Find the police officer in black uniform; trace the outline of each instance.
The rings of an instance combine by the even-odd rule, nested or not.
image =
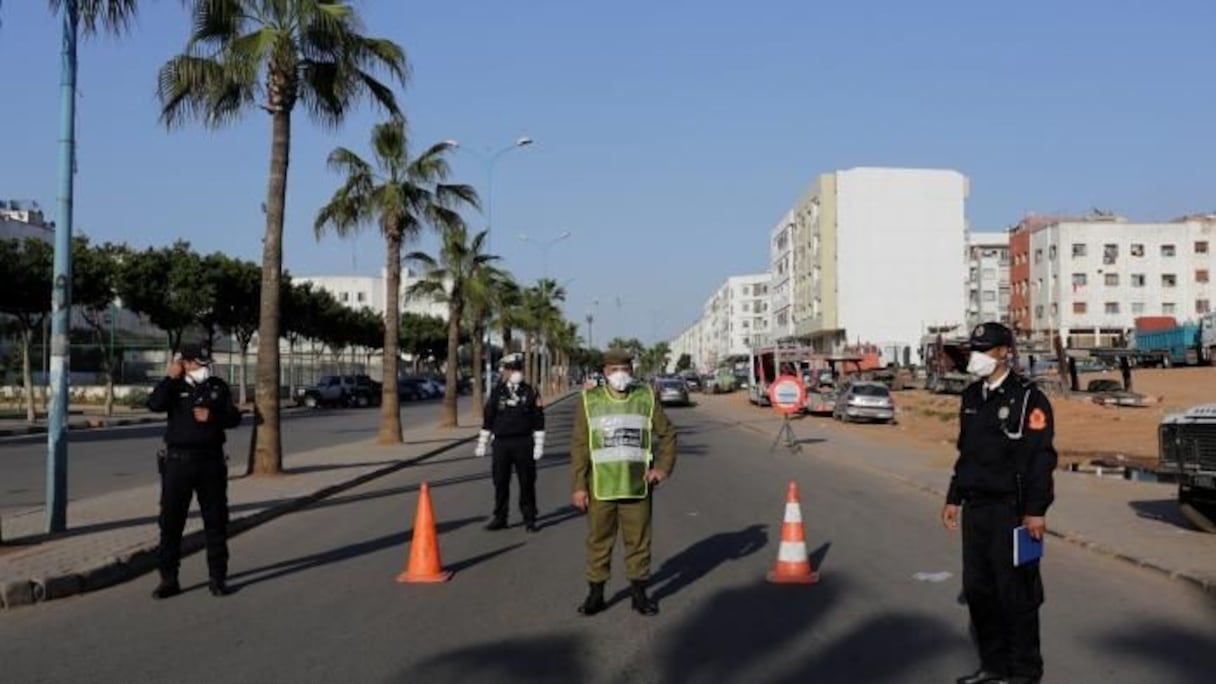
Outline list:
[[[1015,567],[1013,559],[1013,529],[1024,524],[1033,538],[1041,539],[1046,530],[1046,513],[1054,498],[1053,473],[1058,460],[1053,444],[1054,421],[1049,400],[1030,380],[1013,372],[1008,361],[1014,345],[1012,331],[998,323],[984,323],[971,332],[968,372],[982,378],[965,389],[962,396],[957,460],[941,518],[946,529],[957,530],[962,516],[963,550],[963,586],[981,662],[981,670],[957,680],[961,684],[1040,682],[1044,665],[1040,654],[1038,610],[1044,597],[1038,562]]]
[[[483,424],[475,451],[476,456],[483,457],[492,441],[492,472],[495,491],[494,514],[485,529],[498,530],[507,527],[511,471],[515,468],[520,486],[519,504],[527,532],[537,532],[537,509],[535,489],[536,475],[536,462],[544,453],[545,426],[543,406],[538,392],[522,379],[522,363],[517,356],[503,363],[504,379],[493,388],[485,406]]]
[[[227,487],[228,468],[223,448],[226,430],[239,424],[241,415],[233,400],[229,386],[221,379],[210,375],[211,357],[206,345],[186,344],[168,365],[166,375],[153,390],[147,402],[149,411],[168,413],[164,441],[166,446],[158,457],[161,477],[159,569],[160,583],[153,593],[153,598],[162,599],[179,594],[181,590],[178,578],[182,535],[192,497],[196,492],[204,525],[211,593],[217,597],[228,593],[226,583],[228,556],[226,529],[228,520]]]

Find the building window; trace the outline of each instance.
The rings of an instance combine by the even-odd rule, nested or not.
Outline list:
[[[363,303],[366,299],[366,293],[362,292],[358,292],[356,296],[357,302]]]
[[[1087,306],[1086,302],[1073,302],[1073,313],[1082,315],[1087,313]]]
[[[1200,269],[1195,271],[1195,282],[1200,283],[1209,283],[1209,271],[1206,269]]]
[[[1083,243],[1072,243],[1072,256],[1075,258],[1083,257],[1087,256],[1087,245]]]
[[[988,302],[992,302],[996,301],[996,293],[991,290],[985,290],[983,293],[983,301]]]
[[[1050,314],[1054,317],[1058,315],[1058,304],[1053,302],[1050,306]]]
[[[1057,255],[1057,249],[1055,245],[1051,245],[1048,252],[1049,260],[1054,261]]]
[[[1172,274],[1162,274],[1162,286],[1171,288],[1176,286],[1176,275]]]
[[[1196,241],[1194,244],[1194,253],[1199,254],[1208,254],[1208,241]]]
[[[1176,307],[1175,303],[1170,302],[1166,302],[1162,304],[1162,311],[1163,315],[1172,315],[1176,313]]]
[[[1041,263],[1042,257],[1042,249],[1036,249],[1034,253],[1034,261],[1036,264]]]
[[[1207,299],[1197,299],[1196,302],[1196,314],[1206,314],[1210,312],[1210,301]]]
[[[1131,274],[1131,285],[1134,287],[1145,287],[1146,278],[1144,274]]]
[[[1072,273],[1072,283],[1074,288],[1083,287],[1087,286],[1087,275],[1084,273]]]
[[[745,312],[749,312],[750,310],[750,304],[745,302],[742,306],[742,311]]]
[[[1104,282],[1106,286],[1113,287],[1117,287],[1119,284],[1119,275],[1116,273],[1106,273],[1104,276]]]
[[[1161,257],[1174,257],[1176,252],[1175,245],[1171,244],[1164,244],[1160,246]]]
[[[1043,305],[1035,305],[1035,316],[1038,320],[1043,318]]]
[[[1132,257],[1144,257],[1145,248],[1144,244],[1132,244],[1130,247],[1129,252]]]
[[[1145,304],[1142,302],[1133,302],[1131,306],[1131,310],[1133,315],[1140,315],[1144,313],[1145,309]]]
[[[982,279],[986,282],[990,281],[995,280],[996,275],[994,269],[983,269],[981,275]]]
[[[342,292],[340,295],[340,301],[343,303],[348,303],[349,301],[349,293],[347,292]]]
[[[1115,314],[1119,313],[1119,302],[1106,302],[1105,305],[1105,313],[1109,315]]]
[[[1103,263],[1106,265],[1112,265],[1116,263],[1118,256],[1118,244],[1105,244],[1103,248]]]

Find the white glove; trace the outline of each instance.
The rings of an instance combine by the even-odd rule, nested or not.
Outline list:
[[[487,448],[492,438],[492,433],[489,431],[484,429],[479,431],[478,441],[474,451],[475,457],[480,458],[487,456]]]
[[[543,457],[544,451],[545,431],[537,431],[533,433],[534,443],[534,452],[533,454],[534,460],[539,460]]]

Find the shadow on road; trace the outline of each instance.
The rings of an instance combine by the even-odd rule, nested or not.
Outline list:
[[[1204,633],[1161,622],[1149,623],[1141,621],[1111,629],[1092,638],[1099,652],[1117,654],[1119,658],[1129,658],[1153,665],[1154,681],[1175,684],[1210,684],[1216,672],[1216,632],[1210,630]],[[1216,605],[1213,605],[1213,617],[1216,622]]]
[[[284,468],[284,475],[295,475],[336,470],[368,467],[393,465],[402,462],[399,460],[389,460],[349,463],[327,464]],[[246,476],[241,476],[233,479],[239,479]]]
[[[681,590],[704,578],[719,566],[727,562],[747,557],[764,547],[768,540],[767,525],[755,524],[738,531],[717,533],[695,543],[665,561],[657,573],[652,576],[650,583],[654,590],[653,599],[659,600],[675,595]]]
[[[1129,506],[1135,512],[1138,517],[1170,524],[1189,531],[1194,531],[1195,527],[1183,516],[1178,506],[1177,499],[1135,501],[1129,502]]]
[[[230,578],[234,588],[242,588],[331,564],[341,562],[394,547],[404,547],[412,537],[413,529],[407,530],[292,559],[282,561],[261,567],[232,574]],[[436,524],[437,533],[441,534],[454,531],[482,520],[480,516],[440,522]],[[482,559],[470,559],[464,567],[469,567]],[[491,557],[502,552],[501,550],[487,555]]]
[[[566,506],[551,512],[541,515],[537,519],[538,526],[541,530],[551,527],[557,526],[569,520],[582,517],[585,514],[572,506]]]
[[[520,638],[480,644],[454,650],[427,660],[399,674],[393,681],[402,684],[413,684],[417,682],[477,682],[511,684],[518,683],[567,683],[589,681],[591,674],[582,659],[587,648],[582,639],[572,635],[553,635],[528,638]]]

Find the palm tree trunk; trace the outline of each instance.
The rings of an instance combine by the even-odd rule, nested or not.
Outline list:
[[[279,354],[280,322],[279,317],[282,263],[282,238],[284,222],[291,126],[290,110],[278,109],[272,113],[272,140],[263,254],[255,401],[255,421],[259,426],[255,448],[255,474],[267,475],[280,473],[282,469],[282,448],[280,428],[280,361]]]
[[[245,405],[248,399],[247,394],[247,361],[249,340],[245,340],[242,344],[238,341],[240,348],[239,356],[240,366],[238,376],[239,387],[238,396],[239,405]]]
[[[385,324],[383,348],[381,417],[378,438],[379,444],[399,444],[403,441],[398,388],[398,351],[400,331],[400,308],[401,248],[402,242],[400,236],[394,229],[387,238],[387,270]]]
[[[22,332],[23,381],[26,400],[27,422],[34,423],[37,417],[33,389],[31,361],[32,329],[27,326]]]
[[[472,399],[474,416],[479,422],[483,416],[484,404],[484,393],[482,372],[483,354],[484,350],[482,337],[484,333],[478,326],[474,326],[472,345]]]
[[[524,345],[523,349],[525,381],[534,385],[532,346],[532,333],[529,331],[524,333],[523,343]]]
[[[460,302],[456,301],[449,306],[448,344],[448,357],[446,363],[444,402],[444,416],[439,427],[454,427],[458,425],[458,406],[457,379],[460,324],[462,313]]]

